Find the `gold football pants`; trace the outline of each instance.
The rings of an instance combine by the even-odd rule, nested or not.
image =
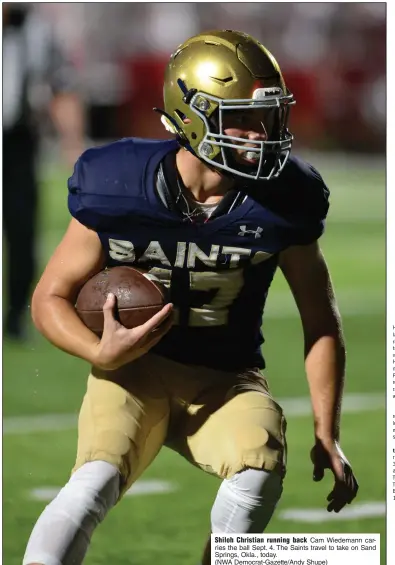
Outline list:
[[[130,487],[153,460],[164,444],[179,453],[196,466],[221,478],[230,478],[236,473],[248,467],[276,471],[283,476],[285,472],[286,449],[285,436],[286,423],[281,408],[271,397],[266,380],[258,370],[250,370],[240,373],[225,372],[202,367],[184,365],[150,353],[115,371],[105,371],[93,368],[88,380],[87,390],[82,405],[79,418],[77,458],[74,471],[88,461],[99,460],[106,461],[118,467],[123,479],[122,494]]]

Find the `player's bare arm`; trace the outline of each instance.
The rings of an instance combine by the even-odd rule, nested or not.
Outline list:
[[[317,438],[323,441],[329,441],[333,439],[339,440],[339,421],[342,393],[344,382],[345,356],[345,349],[340,319],[328,270],[323,256],[317,242],[307,246],[293,246],[281,254],[280,266],[293,294],[301,316],[305,341],[305,351],[306,367],[312,399],[314,415],[315,434]]]
[[[83,324],[76,313],[74,306],[79,289],[92,276],[104,268],[105,259],[100,241],[95,232],[72,219],[64,237],[51,258],[35,290],[32,301],[32,315],[34,323],[42,334],[57,347],[75,356],[80,357],[92,364],[104,369],[115,369],[141,355],[154,346],[169,329],[170,323],[165,324],[153,335],[149,335],[170,313],[172,305],[168,305],[143,325],[129,331],[116,321],[114,317],[115,297],[110,295],[104,307],[104,330],[101,340]]]
[[[340,416],[345,370],[345,347],[340,317],[327,265],[317,242],[307,246],[294,246],[283,252],[280,258],[280,266],[294,296],[301,318],[303,328],[305,345],[305,365],[310,391],[314,417],[314,426],[316,442],[311,454],[314,467],[314,480],[322,480],[325,468],[330,468],[335,475],[335,487],[328,497],[328,510],[339,511],[346,503],[350,503],[357,493],[358,485],[350,466],[339,446],[340,432]]]

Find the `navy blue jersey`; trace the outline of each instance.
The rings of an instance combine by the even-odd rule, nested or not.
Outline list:
[[[69,210],[75,218],[98,233],[107,257],[107,266],[130,265],[152,272],[170,289],[170,297],[176,308],[176,324],[153,350],[157,353],[183,363],[196,364],[227,370],[238,370],[248,367],[264,367],[261,346],[263,339],[261,328],[266,297],[277,266],[279,253],[290,246],[309,244],[322,234],[328,207],[328,190],[318,172],[310,164],[291,156],[278,179],[256,183],[249,187],[243,202],[228,213],[214,218],[204,223],[193,223],[165,207],[155,189],[156,172],[161,161],[169,152],[177,150],[177,141],[156,141],[131,138],[86,151],[76,164],[73,176],[69,180]]]

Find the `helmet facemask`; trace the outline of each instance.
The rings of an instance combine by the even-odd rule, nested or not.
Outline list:
[[[289,156],[292,144],[293,137],[287,128],[289,113],[289,106],[295,103],[292,94],[285,94],[280,87],[270,87],[268,88],[259,88],[254,91],[252,99],[223,99],[201,92],[195,92],[191,98],[189,104],[191,111],[198,115],[204,123],[205,134],[197,148],[197,156],[214,167],[235,175],[252,180],[269,180],[278,176],[281,172]],[[266,135],[266,140],[250,140],[225,134],[225,128],[224,123],[231,112],[246,112],[259,110],[271,120],[263,118],[262,127]],[[246,147],[245,152],[248,158],[256,161],[256,166],[252,164],[241,164],[234,156],[234,151],[243,149],[246,143],[253,147]]]

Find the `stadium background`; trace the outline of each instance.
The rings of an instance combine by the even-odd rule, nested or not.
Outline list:
[[[255,35],[274,53],[297,100],[290,122],[295,138],[295,149],[319,168],[332,192],[331,209],[322,245],[331,270],[342,313],[348,348],[346,398],[342,423],[342,444],[360,480],[360,492],[356,502],[337,517],[325,513],[325,498],[332,484],[329,478],[314,485],[309,455],[313,434],[303,367],[303,348],[300,323],[283,279],[278,274],[270,294],[265,325],[267,370],[273,392],[282,401],[288,416],[289,469],[282,501],[268,531],[280,533],[293,532],[381,533],[385,545],[385,394],[385,86],[385,3],[99,3],[83,4],[46,3],[32,6],[51,24],[65,52],[75,66],[86,109],[88,145],[124,136],[166,137],[153,106],[161,106],[163,68],[171,51],[188,36],[212,28],[236,28]],[[31,326],[28,343],[3,342],[3,558],[6,565],[19,565],[32,526],[45,503],[67,479],[74,458],[76,415],[85,386],[86,364],[50,347]],[[189,466],[165,448],[134,490],[113,512],[96,533],[86,565],[133,563],[137,565],[184,565],[197,563],[209,525],[209,510],[219,482]],[[66,180],[71,171],[61,162],[51,128],[42,126],[40,234],[39,251],[41,269],[59,241],[68,222]]]

